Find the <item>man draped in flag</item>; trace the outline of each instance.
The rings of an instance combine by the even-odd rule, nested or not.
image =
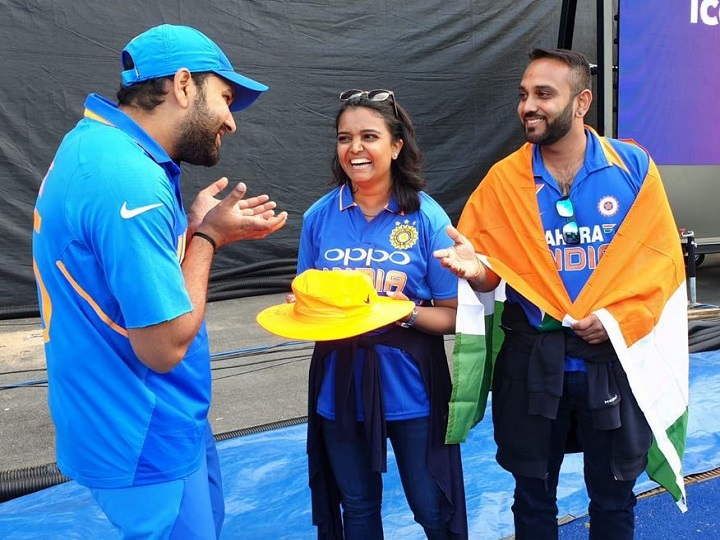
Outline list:
[[[671,493],[681,510],[686,510],[682,463],[687,423],[688,383],[687,302],[683,257],[679,237],[657,167],[645,150],[633,143],[602,137],[583,123],[592,101],[590,68],[586,57],[571,50],[533,50],[519,88],[518,112],[528,143],[493,166],[468,201],[456,229],[448,229],[456,246],[434,253],[448,268],[477,292],[492,291],[504,279],[506,297],[500,320],[505,339],[497,357],[492,380],[492,411],[498,463],[515,477],[513,513],[517,540],[558,538],[556,494],[560,467],[566,452],[584,452],[584,476],[589,496],[590,539],[633,539],[636,478],[644,471]],[[458,395],[468,393],[460,370]],[[478,417],[466,419],[466,431]],[[469,328],[458,320],[458,329]]]

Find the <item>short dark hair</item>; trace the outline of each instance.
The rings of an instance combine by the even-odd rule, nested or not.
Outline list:
[[[416,212],[420,206],[419,192],[426,188],[426,181],[422,175],[422,168],[423,156],[415,138],[415,130],[409,115],[393,96],[385,101],[372,101],[365,96],[359,97],[354,97],[342,102],[335,121],[335,129],[337,133],[341,115],[349,108],[363,107],[375,111],[384,121],[394,141],[402,139],[403,145],[397,159],[393,160],[391,165],[392,185],[392,193],[401,211],[408,213]],[[335,152],[332,162],[332,170],[336,185],[350,185],[350,179],[343,169]]]
[[[135,106],[146,111],[150,111],[162,103],[163,103],[168,92],[167,83],[173,79],[174,75],[170,76],[155,78],[128,86],[121,86],[117,93],[117,100],[120,105]],[[193,73],[192,76],[198,86],[202,87],[210,72],[201,72],[199,73]],[[132,58],[128,55],[123,55],[123,70],[133,69],[134,65]]]
[[[529,54],[530,61],[546,58],[556,59],[567,65],[571,70],[570,83],[573,91],[576,95],[585,90],[592,90],[592,77],[589,62],[583,54],[578,52],[566,49],[551,49],[535,48]]]
[[[117,100],[120,105],[128,105],[136,106],[143,110],[150,111],[162,103],[163,103],[168,92],[167,87],[167,83],[173,77],[161,77],[134,84],[129,86],[121,86],[117,93]]]

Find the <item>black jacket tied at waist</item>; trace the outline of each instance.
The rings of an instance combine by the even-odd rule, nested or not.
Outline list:
[[[609,341],[593,346],[571,332],[559,331],[540,333],[530,325],[519,304],[507,302],[503,314],[503,330],[515,343],[519,350],[530,355],[527,377],[528,393],[528,413],[542,416],[552,420],[556,419],[559,401],[563,391],[564,367],[566,355],[586,361],[588,386],[588,404],[592,411],[594,428],[604,430],[615,429],[621,426],[620,409],[622,395],[614,370],[614,366],[618,359],[613,347]]]
[[[501,466],[516,475],[535,478],[544,478],[548,470],[549,442],[563,392],[565,355],[582,359],[586,361],[588,402],[594,429],[612,430],[612,466],[615,477],[621,480],[637,478],[647,465],[647,451],[652,441],[652,433],[633,395],[626,375],[610,342],[592,346],[568,331],[563,330],[541,333],[530,326],[520,304],[505,301],[502,319],[505,338],[494,368],[492,387],[492,401],[494,437],[498,447],[496,458]],[[572,429],[566,442],[565,453],[583,450],[581,442]]]
[[[350,339],[316,343],[310,367],[307,452],[309,461],[309,481],[312,497],[313,522],[318,528],[318,538],[329,540],[344,538],[340,510],[340,496],[324,447],[321,418],[317,413],[317,402],[325,370],[325,361],[333,351],[337,352],[335,370],[335,420],[340,436],[347,440],[352,438],[357,420],[354,368],[358,348],[366,349],[361,388],[364,411],[364,427],[370,451],[372,472],[384,472],[387,467],[387,440],[380,374],[380,359],[375,346],[384,345],[402,349],[412,357],[419,367],[430,403],[430,430],[425,454],[427,465],[444,495],[443,511],[451,539],[467,539],[467,523],[462,468],[459,444],[444,445],[451,385],[443,336],[431,335],[412,329],[392,327],[385,334],[365,335]]]
[[[357,421],[356,394],[354,378],[357,349],[365,349],[365,356],[362,374],[362,400],[364,412],[364,423],[365,433],[371,452],[371,468],[373,472],[387,472],[387,436],[379,373],[379,360],[375,345],[386,342],[388,338],[383,334],[363,335],[342,341],[320,343],[315,347],[326,355],[336,349],[337,352],[335,375],[335,419],[339,439],[345,441],[353,439],[356,432],[354,428]]]

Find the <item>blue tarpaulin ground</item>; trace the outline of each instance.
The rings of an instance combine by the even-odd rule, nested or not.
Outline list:
[[[654,496],[641,500],[637,508],[636,515],[635,540],[684,540],[689,539],[712,540],[720,538],[720,524],[717,519],[720,500],[720,479],[716,478],[687,485],[687,494],[692,506],[690,511],[684,514],[679,514],[673,500],[668,496]],[[584,540],[588,538],[588,518],[577,519],[561,527],[560,540]]]
[[[305,449],[305,424],[235,438],[218,443],[223,472],[227,514],[222,539],[246,539],[299,540],[316,538],[311,523]],[[0,539],[59,539],[118,538],[86,489],[72,481],[0,504]],[[485,420],[475,428],[462,448],[471,539],[494,540],[512,535],[512,477],[496,464],[494,458],[495,447],[488,413]],[[684,463],[686,475],[709,471],[720,466],[720,416],[717,412],[720,399],[720,351],[691,354],[690,372],[691,380],[688,443]],[[689,513],[682,515],[666,493],[642,500],[638,506],[636,538],[654,539],[711,538],[720,537],[715,521],[716,509],[720,501],[720,481],[714,480],[688,486]],[[386,539],[423,539],[424,535],[407,508],[391,451],[385,481],[383,513]],[[563,466],[558,493],[560,516],[586,516],[587,499],[582,479],[582,463],[579,455],[567,456]],[[585,519],[578,519],[561,528],[561,539],[586,538]],[[657,485],[644,476],[639,479],[636,492],[641,494]]]

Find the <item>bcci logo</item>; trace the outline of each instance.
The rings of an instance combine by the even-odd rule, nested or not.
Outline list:
[[[418,239],[418,232],[414,222],[411,224],[409,220],[405,218],[404,222],[396,221],[396,227],[390,232],[390,242],[393,247],[400,250],[407,250],[413,247],[416,243]]]
[[[619,208],[619,203],[617,199],[611,196],[605,196],[599,201],[598,206],[598,210],[601,215],[605,217],[609,217],[614,215],[618,212]]]

